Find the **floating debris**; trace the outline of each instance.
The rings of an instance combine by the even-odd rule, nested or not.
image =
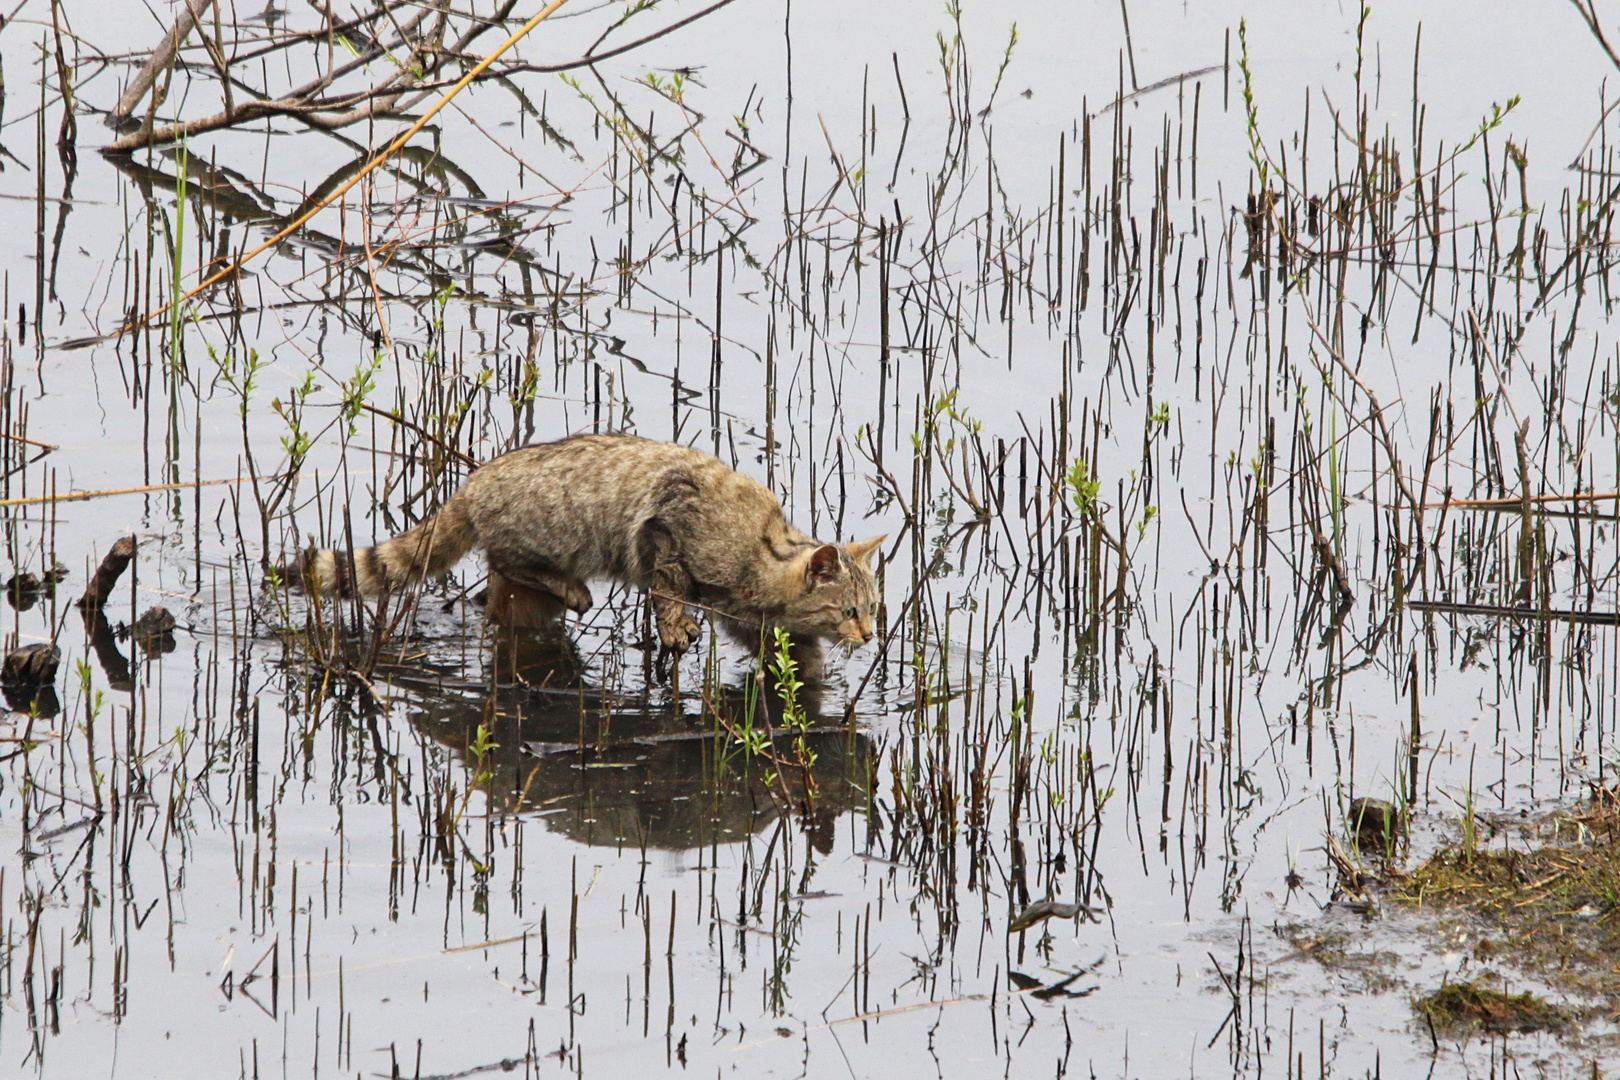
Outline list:
[[[6,655],[0,673],[0,683],[7,687],[34,688],[54,682],[61,656],[59,648],[49,643],[35,643],[13,650]]]
[[[1008,934],[1014,934],[1026,930],[1046,920],[1054,918],[1071,919],[1083,915],[1087,921],[1095,922],[1100,921],[1100,913],[1095,909],[1079,903],[1064,903],[1049,899],[1044,899],[1032,903],[1025,907],[1008,925]]]
[[[21,572],[8,579],[4,587],[6,597],[14,609],[20,612],[31,610],[41,598],[54,596],[54,587],[67,576],[67,568],[56,565],[41,578],[28,571]]]

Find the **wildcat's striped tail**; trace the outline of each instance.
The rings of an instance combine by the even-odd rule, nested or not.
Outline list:
[[[353,553],[331,549],[319,549],[306,552],[294,566],[283,568],[283,578],[311,593],[374,596],[445,572],[479,541],[462,495],[458,492],[438,512],[404,533],[371,547],[354,549]]]

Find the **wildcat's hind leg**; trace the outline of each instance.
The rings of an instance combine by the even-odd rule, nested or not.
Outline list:
[[[555,625],[561,618],[565,609],[565,601],[549,589],[532,588],[512,581],[497,571],[491,570],[489,576],[486,614],[496,625],[510,629],[541,629]]]
[[[662,525],[654,521],[645,526],[641,539],[641,557],[650,570],[647,575],[660,643],[675,652],[683,652],[696,642],[701,634],[701,627],[687,610],[686,598],[691,595],[693,583],[679,556],[674,540]]]
[[[492,575],[499,574],[506,582],[530,589],[549,593],[558,598],[568,608],[578,614],[583,614],[591,608],[594,601],[584,582],[567,574],[534,564],[516,565],[492,560],[490,567]]]

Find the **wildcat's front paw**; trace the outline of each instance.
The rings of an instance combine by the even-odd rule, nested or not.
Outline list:
[[[657,626],[660,643],[665,647],[677,653],[684,653],[701,635],[701,626],[688,614],[682,610],[678,612],[668,614],[660,613],[657,622]]]

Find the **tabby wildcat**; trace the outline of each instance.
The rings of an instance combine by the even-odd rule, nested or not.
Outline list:
[[[294,576],[312,591],[373,595],[443,572],[474,547],[482,547],[488,561],[492,598],[527,589],[554,597],[574,612],[585,613],[594,603],[585,582],[606,577],[650,590],[660,643],[682,652],[701,634],[687,604],[710,608],[741,640],[758,643],[761,631],[779,627],[800,639],[832,640],[853,648],[872,640],[879,596],[869,561],[885,537],[837,546],[810,539],[787,522],[779,502],[763,485],[698,450],[627,435],[586,435],[512,451],[480,467],[437,513],[402,535],[349,554],[327,549],[307,554]]]

